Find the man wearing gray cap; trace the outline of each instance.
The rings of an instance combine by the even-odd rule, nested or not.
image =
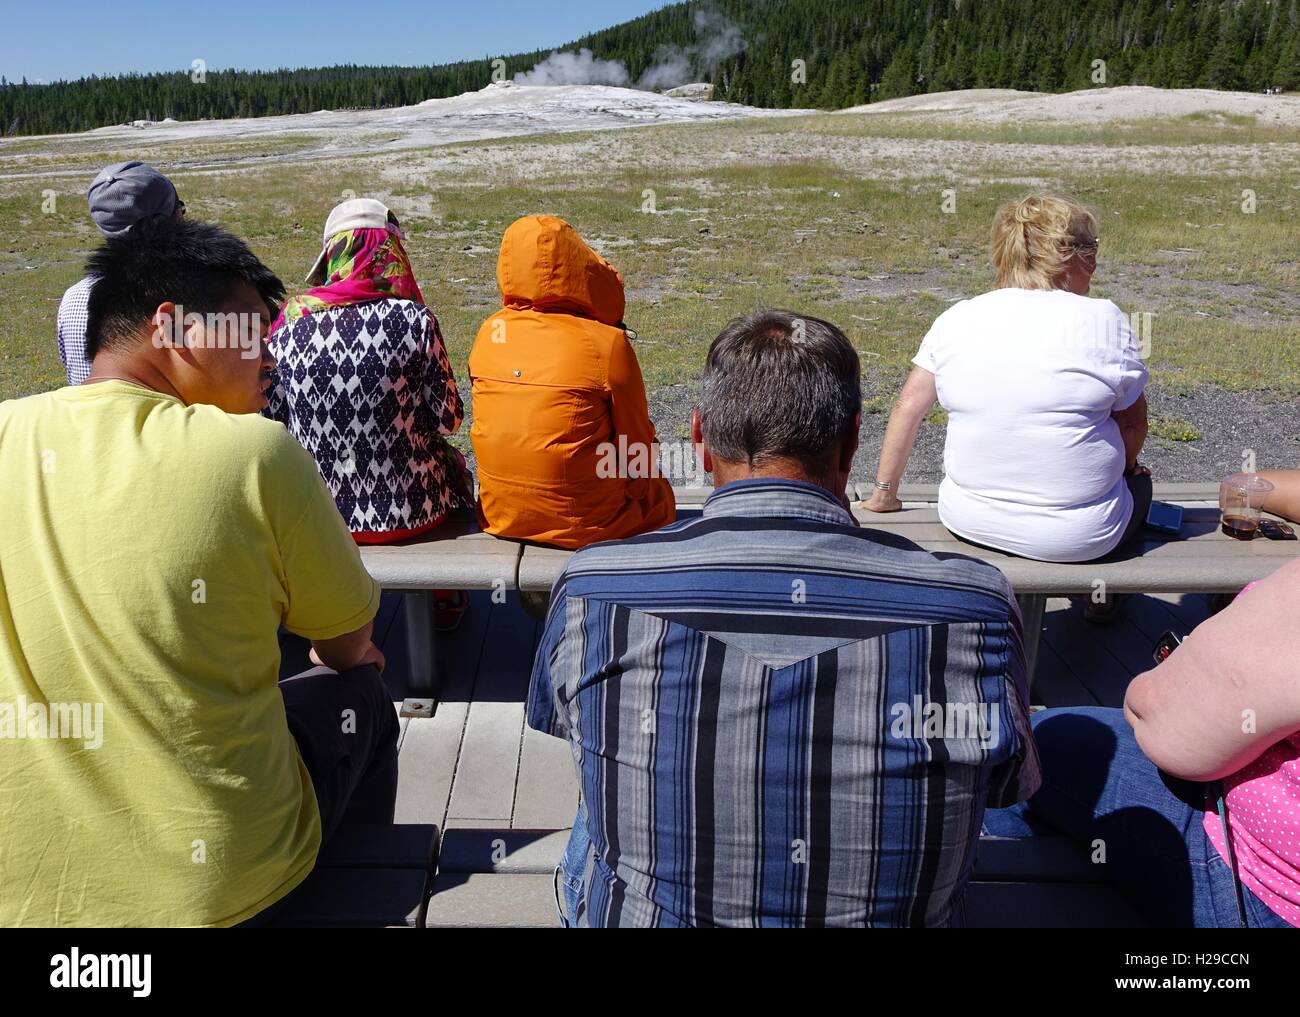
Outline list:
[[[106,237],[122,236],[141,220],[155,216],[182,216],[185,208],[171,181],[148,164],[136,160],[109,165],[99,173],[87,191],[91,217],[99,231]],[[60,356],[66,370],[68,385],[79,385],[90,374],[90,363],[84,354],[88,301],[94,278],[87,275],[64,292],[57,315],[57,334]]]

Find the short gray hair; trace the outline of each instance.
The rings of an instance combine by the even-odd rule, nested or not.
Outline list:
[[[803,463],[810,474],[819,475],[830,469],[831,452],[853,427],[861,406],[860,360],[855,349],[840,329],[821,319],[784,310],[765,310],[731,321],[711,344],[703,376],[700,409],[703,436],[712,454],[721,460],[759,466],[772,459],[792,459]]]

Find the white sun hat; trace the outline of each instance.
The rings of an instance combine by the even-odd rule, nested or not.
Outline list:
[[[330,238],[338,234],[358,229],[384,229],[389,227],[389,209],[380,201],[367,198],[357,198],[344,201],[334,207],[327,218],[323,232],[322,249],[305,280],[309,284],[320,285],[325,282]]]

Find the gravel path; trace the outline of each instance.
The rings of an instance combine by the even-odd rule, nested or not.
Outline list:
[[[1256,468],[1300,468],[1300,398],[1268,401],[1254,394],[1204,387],[1191,393],[1166,392],[1154,383],[1147,390],[1152,417],[1177,417],[1201,433],[1193,441],[1175,441],[1149,436],[1141,458],[1150,467],[1157,482],[1209,483],[1243,468],[1243,460],[1253,449]],[[649,408],[661,444],[689,443],[691,417],[698,395],[698,383],[661,387],[649,395]],[[937,483],[943,478],[944,425],[923,423],[904,479],[911,483]],[[852,480],[868,483],[874,479],[878,453],[888,421],[888,412],[865,414]],[[472,405],[467,397],[465,421],[455,440],[473,469],[475,460],[468,436],[472,422]],[[705,482],[699,476],[679,475],[671,478],[676,486]],[[897,385],[869,387],[866,396],[896,393]]]
[[[1247,450],[1254,450],[1257,468],[1300,468],[1300,398],[1268,403],[1256,395],[1206,387],[1187,393],[1164,392],[1154,383],[1147,389],[1152,416],[1178,417],[1200,432],[1200,439],[1185,442],[1149,437],[1141,460],[1151,467],[1157,482],[1211,482],[1239,469]],[[698,387],[681,385],[653,392],[649,405],[661,442],[688,440],[691,415]],[[943,477],[944,426],[926,422],[922,427],[905,476],[909,482],[936,483]],[[864,415],[860,447],[852,479],[869,482],[874,479],[878,453],[888,420],[888,412]],[[876,391],[891,392],[886,385]]]

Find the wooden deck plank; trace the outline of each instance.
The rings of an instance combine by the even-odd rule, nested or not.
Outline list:
[[[477,701],[471,702],[448,809],[447,822],[457,819],[495,820],[504,826],[509,826],[513,811],[524,721],[524,704],[520,702]]]
[[[490,594],[486,592],[470,592],[470,605],[457,629],[450,632],[435,633],[435,666],[438,672],[438,697],[440,701],[469,702],[472,697],[493,608]]]
[[[1045,615],[1045,629],[1041,642],[1036,672],[1031,692],[1031,704],[1052,707],[1083,706],[1098,705],[1098,700],[1068,665],[1064,655],[1053,640],[1060,627],[1054,616],[1069,609],[1069,601],[1064,598],[1049,598]]]
[[[526,698],[539,621],[524,612],[517,593],[508,593],[504,603],[494,604],[473,690],[474,702],[523,702]]]
[[[1123,602],[1117,626],[1118,631],[1112,641],[1115,647],[1128,655],[1121,658],[1135,675],[1155,667],[1153,653],[1155,644],[1165,631],[1173,629],[1181,635],[1188,632],[1208,616],[1208,604],[1203,596],[1192,594],[1175,595],[1181,606],[1172,605],[1159,596],[1139,595],[1127,597]]]
[[[1156,666],[1153,654],[1155,640],[1150,639],[1131,616],[1144,613],[1146,608],[1137,602],[1137,597],[1131,601],[1126,601],[1120,605],[1118,617],[1103,638],[1106,649],[1114,656],[1131,678],[1150,670]]]
[[[317,868],[339,868],[360,869],[393,868],[430,870],[438,829],[430,824],[358,824],[341,826],[327,845],[322,848],[317,861]]]
[[[1050,641],[1069,669],[1100,705],[1114,707],[1122,706],[1125,691],[1134,674],[1125,666],[1109,644],[1114,634],[1110,626],[1093,625],[1082,620],[1082,608],[1056,612],[1049,621]]]
[[[451,831],[488,830],[510,830],[505,822],[498,818],[475,818],[451,817],[446,820],[445,830]]]
[[[398,788],[395,820],[399,823],[432,823],[441,826],[445,824],[449,800],[460,753],[469,704],[453,701],[439,703],[433,718],[410,718],[398,755]]]
[[[505,603],[493,604],[479,660],[447,815],[448,824],[454,820],[493,820],[507,827],[512,817],[523,735],[525,707],[536,621],[523,612],[517,597],[509,597]]]
[[[1208,600],[1203,596],[1182,594],[1152,594],[1151,599],[1159,603],[1170,615],[1173,622],[1164,628],[1175,628],[1181,635],[1185,635],[1210,616]],[[1234,590],[1226,592],[1238,592]]]
[[[405,727],[399,749],[399,774],[396,814],[398,822],[445,823],[455,776],[462,747],[469,707],[493,607],[489,592],[475,592],[470,594],[470,606],[457,630],[435,634],[435,665],[439,672],[438,698],[432,718],[412,718]],[[400,612],[394,629],[402,625]]]
[[[566,740],[550,736],[525,727],[515,798],[512,826],[521,829],[554,829],[572,825],[577,810],[579,792],[571,748]]]
[[[1148,616],[1162,609],[1147,598],[1127,595],[1122,598],[1113,621],[1106,623],[1089,623],[1085,616],[1085,601],[1081,598],[1068,602],[1069,626],[1073,631],[1086,634],[1102,646],[1112,656],[1127,675],[1133,677],[1154,667],[1152,655],[1154,641],[1146,635],[1143,627],[1136,623],[1141,618],[1144,624],[1150,624]],[[1059,619],[1057,624],[1066,624],[1065,619]]]
[[[570,835],[570,828],[554,828],[523,830],[468,828],[461,827],[445,834],[442,841],[438,870],[443,873],[519,873],[552,874],[562,857]]]
[[[415,925],[428,880],[427,871],[415,868],[333,868],[321,867],[314,870],[302,885],[302,891],[296,894],[275,917],[273,924],[278,927],[375,927]]]
[[[445,873],[437,877],[433,896],[429,904],[426,927],[435,928],[531,927],[550,928],[560,927],[556,909],[553,878],[551,874],[525,873],[498,874],[486,873]]]
[[[1151,648],[1165,631],[1176,626],[1181,628],[1181,622],[1168,606],[1150,595],[1133,595],[1125,605],[1124,616],[1148,641]]]

